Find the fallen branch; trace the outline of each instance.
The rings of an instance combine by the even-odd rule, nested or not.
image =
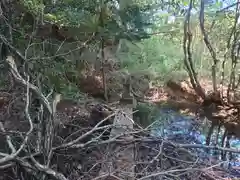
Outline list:
[[[31,117],[29,113],[29,102],[30,104],[29,97],[29,93],[30,89],[40,98],[43,104],[47,109],[51,117],[54,118],[52,115],[56,108],[56,105],[59,101],[60,97],[56,96],[51,108],[50,104],[46,98],[40,91],[37,87],[29,83],[29,80],[26,81],[26,80],[22,78],[18,71],[15,63],[13,57],[9,56],[8,55],[7,61],[10,66],[10,70],[13,76],[18,82],[27,87],[26,97],[26,101],[25,114],[28,121],[30,125],[30,129],[27,133],[25,138],[19,149],[14,153],[1,159],[0,160],[0,164],[2,164],[8,162],[8,161],[18,159],[18,163],[19,162],[25,166],[29,166],[29,164],[23,161],[23,159],[16,158],[16,157],[22,150],[27,144],[29,137],[33,130],[33,123]],[[29,158],[33,161],[33,165],[40,171],[52,176],[56,179],[61,180],[67,180],[67,178],[61,173],[59,173],[49,168],[49,165],[52,152],[52,148],[53,147],[48,147],[50,152],[47,156],[48,156],[48,160],[46,166],[42,165],[35,160],[31,154]],[[52,146],[51,141],[49,145],[50,146]]]
[[[179,172],[179,173],[183,172],[187,172],[200,171],[202,172],[212,168],[215,167],[219,166],[225,162],[221,162],[217,164],[209,167],[203,168],[189,168],[181,169],[177,169],[166,171],[159,172],[151,174],[147,176],[143,177],[137,180],[143,180],[158,176],[163,175],[170,175],[171,173],[175,173]]]
[[[102,124],[102,123],[106,121],[110,118],[114,116],[115,116],[116,113],[114,113],[105,118],[94,126],[91,130],[82,135],[76,139],[68,143],[61,145],[55,149],[58,149],[70,147],[72,146],[86,137],[90,135],[96,131],[102,129],[98,127]]]
[[[32,119],[28,119],[29,125],[30,123],[30,128],[26,134],[26,135],[20,147],[16,152],[16,150],[12,148],[12,154],[8,155],[1,159],[0,160],[0,164],[3,164],[8,162],[14,159],[23,149],[27,143],[29,139],[29,137],[33,130],[33,124],[31,120]],[[28,81],[25,81],[27,88],[27,95],[29,92],[28,93],[29,85]],[[14,68],[15,66],[14,61],[15,60],[11,59],[12,60],[11,64],[12,64],[11,68]],[[27,103],[26,105],[25,112],[29,111],[27,110],[29,105],[28,103]],[[8,142],[11,148],[12,144],[10,140],[9,140]],[[19,72],[15,69],[11,69],[13,74],[14,71]],[[27,116],[28,116],[27,112],[26,115]]]
[[[164,141],[164,144],[168,144],[171,145],[176,148],[188,148],[209,149],[223,151],[227,152],[236,153],[240,154],[240,149],[232,148],[225,148],[217,146],[210,146],[199,144],[181,144],[175,143],[168,141],[162,140],[164,139],[152,138],[135,138],[131,140],[127,139],[128,140],[124,139],[125,140],[117,139],[121,136],[120,135],[118,136],[113,138],[109,140],[103,141],[99,143],[98,142],[98,146],[100,144],[116,143],[124,144],[125,145],[130,144],[135,142],[150,143],[162,143],[160,142]],[[136,131],[135,134],[140,132],[138,131]],[[133,132],[129,134],[134,134],[134,132]]]
[[[12,153],[15,153],[16,151],[16,150],[12,142],[12,140],[10,136],[8,135],[6,135],[6,140],[10,149],[11,149]],[[1,121],[0,124],[0,128],[3,133],[6,133],[5,129]]]

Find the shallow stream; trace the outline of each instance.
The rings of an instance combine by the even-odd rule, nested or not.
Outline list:
[[[163,139],[169,140],[173,142],[184,144],[200,144],[205,145],[207,135],[210,124],[206,119],[197,120],[191,116],[180,114],[180,113],[169,108],[161,108],[155,122],[152,127],[152,136],[160,136],[165,138]],[[240,178],[240,155],[234,153],[232,160],[228,163],[229,169],[234,170],[231,174],[235,177]],[[193,149],[198,155],[199,158],[204,159],[219,159],[220,155],[215,153],[212,149],[209,154],[205,149],[200,149]],[[240,140],[232,138],[230,142],[231,148],[240,148]],[[211,140],[212,146],[216,138],[216,132],[212,136]],[[222,128],[219,138],[219,143],[224,131]]]

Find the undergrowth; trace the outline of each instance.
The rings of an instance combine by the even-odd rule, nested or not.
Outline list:
[[[148,126],[154,122],[156,118],[159,113],[159,109],[156,105],[148,103],[139,103],[136,108],[136,112],[133,115],[133,117],[136,123],[137,123],[143,127],[147,127]]]
[[[142,41],[133,45],[129,43],[124,42],[125,47],[123,51],[119,51],[117,55],[121,62],[121,67],[129,71],[144,70],[155,75],[154,79],[156,83],[162,84],[170,79],[181,80],[185,79],[189,77],[186,71],[184,64],[184,57],[182,45],[180,40],[175,40],[167,39],[162,36],[153,36],[150,38]],[[206,46],[202,41],[198,39],[192,46],[193,50],[192,51],[193,62],[196,70],[199,77],[205,79],[211,79],[211,70],[213,61]],[[227,61],[225,65],[225,71],[224,69],[226,79],[229,79],[231,68],[231,61]],[[222,60],[223,62],[223,57],[221,56],[219,65],[217,73],[217,77],[221,77],[221,70],[220,72],[221,65]],[[220,81],[220,78],[217,80]]]

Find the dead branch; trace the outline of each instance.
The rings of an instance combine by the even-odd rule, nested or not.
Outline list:
[[[10,66],[10,70],[12,74],[17,82],[24,86],[28,86],[28,82],[25,80],[23,78],[19,73],[17,69],[17,67],[14,60],[12,56],[8,56],[6,60],[7,62]],[[44,106],[49,112],[51,114],[52,114],[52,110],[50,105],[48,101],[44,95],[40,92],[39,88],[34,85],[29,83],[29,87],[32,91],[32,92],[36,94],[39,98],[41,102]]]
[[[53,170],[47,166],[44,166],[39,163],[31,156],[31,159],[34,163],[34,165],[38,170],[43,172],[49,175],[54,177],[55,179],[60,180],[69,180],[61,173],[57,172]]]
[[[201,171],[206,171],[206,170],[214,167],[219,166],[225,162],[221,162],[219,163],[214,165],[206,168],[189,168],[181,169],[177,169],[166,171],[154,173],[144,177],[143,177],[138,180],[143,180],[151,178],[151,177],[155,177],[161,175],[170,175],[168,174],[179,172],[177,173],[186,172]]]
[[[99,127],[102,123],[106,121],[110,118],[114,116],[115,116],[116,113],[114,113],[105,118],[94,126],[91,130],[82,135],[76,139],[68,143],[61,145],[58,147],[56,148],[58,149],[70,147],[72,146],[86,137],[90,135],[96,131],[107,127]]]
[[[175,147],[176,148],[180,148],[187,149],[191,148],[204,149],[209,149],[221,151],[236,153],[240,154],[240,150],[236,148],[227,148],[216,146],[210,146],[199,144],[184,144],[174,143],[169,141],[165,141],[161,139],[157,138],[135,138],[131,140],[122,140],[118,138],[123,135],[119,135],[119,136],[112,138],[108,140],[97,143],[98,144],[118,143],[123,144],[130,144],[136,142],[140,142],[147,143],[151,142],[158,143],[162,143],[160,142],[164,141],[164,144],[169,144]],[[139,131],[136,131],[135,133],[139,133]],[[131,132],[130,134],[135,134],[133,133],[135,132]],[[126,135],[125,133],[124,135]]]
[[[8,135],[6,135],[6,140],[10,149],[11,149],[12,153],[15,153],[16,151],[16,150],[12,142],[12,140],[10,136]],[[0,127],[1,131],[5,133],[6,132],[4,127],[1,121],[0,123]]]
[[[25,111],[26,117],[30,125],[30,129],[27,133],[25,138],[19,149],[14,153],[1,159],[0,162],[2,164],[15,159],[15,158],[27,144],[29,137],[29,136],[33,130],[33,125],[31,117],[29,113],[29,93],[30,89],[41,99],[48,112],[52,117],[48,120],[53,123],[53,111],[55,112],[56,106],[60,99],[60,98],[61,97],[57,96],[56,97],[51,108],[50,104],[44,95],[39,91],[37,87],[31,84],[27,81],[22,78],[18,71],[15,63],[13,57],[9,56],[8,55],[7,61],[10,66],[12,74],[18,82],[27,87],[26,99],[26,104]],[[32,155],[30,155],[31,159],[34,163],[34,166],[40,171],[42,171],[49,175],[50,175],[57,179],[62,180],[67,180],[63,174],[56,172],[48,167],[50,163],[50,161],[52,154],[52,142],[53,136],[54,134],[52,133],[53,129],[53,125],[49,124],[49,129],[47,132],[47,139],[48,143],[45,148],[47,148],[47,159],[46,166],[44,166],[39,163],[34,159]],[[22,160],[20,162],[24,163]]]
[[[12,45],[10,43],[6,38],[5,36],[4,38],[4,36],[0,34],[0,39],[3,43],[4,45],[8,47],[11,51],[12,52],[20,58],[22,65],[25,61],[25,59],[21,52],[18,50]]]
[[[20,147],[16,152],[15,148],[13,152],[12,153],[12,154],[9,155],[4,157],[5,158],[0,159],[0,164],[3,164],[8,162],[9,161],[13,160],[23,149],[27,143],[29,139],[29,137],[33,130],[33,124],[31,120],[32,119],[28,119],[29,125],[30,123],[30,128],[28,132],[27,132],[23,142],[22,143]],[[26,112],[28,112],[28,108],[29,104],[27,102],[25,110],[26,116],[30,115]],[[28,81],[25,81],[27,87],[29,90],[29,85]],[[11,59],[13,61],[12,64],[13,65],[14,65],[14,61],[15,60]],[[14,66],[11,66],[11,68],[14,68]],[[10,143],[11,147],[13,145]],[[29,93],[28,91],[27,89],[27,93]],[[8,142],[8,143],[11,142],[11,141]]]
[[[58,180],[69,180],[61,173],[59,173],[55,171],[50,168],[48,168],[40,164],[36,161],[34,161],[34,163],[34,167],[32,166],[32,165],[25,161],[21,158],[16,158],[15,160],[18,164],[22,165],[25,169],[33,174],[35,174],[35,172],[33,171],[37,170],[45,173],[53,177]],[[35,166],[36,168],[35,170],[35,167],[34,169]]]

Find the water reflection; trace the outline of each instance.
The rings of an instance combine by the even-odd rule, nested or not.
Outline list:
[[[194,117],[189,116],[180,114],[180,113],[175,111],[168,108],[164,108],[159,111],[159,115],[157,116],[156,121],[151,130],[154,136],[159,136],[163,137],[168,140],[179,143],[197,144],[201,144],[205,145],[208,129],[210,127],[210,123],[205,119],[197,121]],[[193,151],[197,153],[202,160],[207,159],[220,159],[220,155],[212,150],[211,153],[207,153],[204,149],[193,149]],[[230,162],[231,167],[240,167],[240,155],[235,154],[233,158]],[[232,148],[240,148],[240,143],[239,139],[233,138],[229,141]],[[211,139],[212,141],[210,145],[214,145],[214,142],[216,138],[216,133],[214,133]],[[224,129],[222,129],[220,133],[218,141],[221,142],[221,138],[223,134]],[[236,176],[240,177],[240,170],[235,172],[237,174]]]

